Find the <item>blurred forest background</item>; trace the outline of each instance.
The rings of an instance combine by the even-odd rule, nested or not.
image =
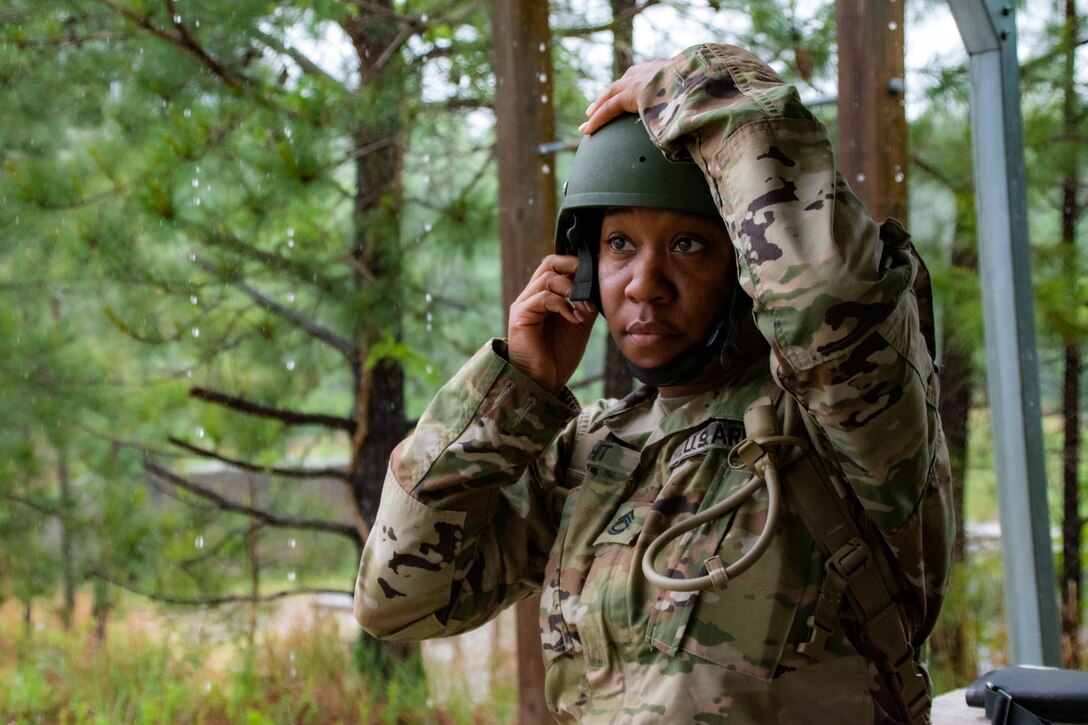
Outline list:
[[[6,0],[0,6],[0,584],[0,713],[11,722],[507,722],[513,697],[501,663],[485,696],[434,698],[414,653],[373,646],[338,623],[378,499],[386,458],[441,383],[483,342],[504,332],[493,111],[496,91],[490,3],[475,0]],[[963,513],[956,579],[930,654],[939,692],[961,686],[1007,659],[977,266],[966,57],[943,1],[906,0],[910,224],[935,278],[941,335],[943,407]],[[1088,321],[1083,219],[1087,91],[1082,10],[1074,0],[1020,1],[1023,106],[1043,407],[1066,666],[1081,667],[1086,653],[1083,630],[1083,342]],[[836,36],[834,0],[551,0],[550,93],[541,94],[541,113],[554,113],[559,142],[575,141],[585,106],[612,78],[613,59],[667,56],[697,41],[748,46],[793,82],[835,132]],[[585,400],[603,393],[604,337],[592,346],[573,387]],[[316,613],[284,627],[272,624],[291,600]],[[570,149],[540,154],[561,182]],[[916,54],[939,37],[950,38],[944,50]]]

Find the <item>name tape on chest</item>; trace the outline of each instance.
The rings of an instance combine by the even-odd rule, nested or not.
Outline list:
[[[745,438],[745,434],[743,422],[735,420],[723,419],[715,419],[710,421],[702,428],[687,438],[673,453],[668,464],[669,468],[673,468],[688,458],[699,455],[704,455],[711,450],[718,449],[726,451],[731,449]]]
[[[596,443],[589,453],[586,465],[590,470],[607,471],[617,476],[626,477],[630,475],[638,465],[640,458],[639,452],[629,449],[614,442],[606,440]]]

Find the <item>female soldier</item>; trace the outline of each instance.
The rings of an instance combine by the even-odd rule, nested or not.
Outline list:
[[[540,591],[547,703],[559,720],[588,722],[812,722],[822,710],[842,722],[923,721],[928,715],[928,682],[916,655],[936,618],[948,572],[951,531],[947,462],[937,413],[937,382],[918,309],[924,270],[898,224],[876,225],[836,171],[826,131],[771,69],[745,50],[701,44],[674,57],[633,67],[591,106],[560,213],[556,245],[510,310],[507,340],[490,342],[442,389],[392,458],[376,523],[362,557],[355,601],[357,619],[374,636],[417,640],[472,629],[532,591]],[[600,401],[582,410],[565,385],[582,356],[597,309],[642,387],[622,401]]]

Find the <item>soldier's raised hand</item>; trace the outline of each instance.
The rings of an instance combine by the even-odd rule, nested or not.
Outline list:
[[[586,110],[589,120],[579,128],[584,134],[591,134],[609,121],[623,113],[639,113],[638,97],[643,89],[669,61],[669,59],[655,59],[629,67],[621,78],[610,85]]]
[[[560,391],[574,372],[584,354],[592,326],[598,313],[591,304],[584,302],[570,303],[569,298],[578,261],[576,256],[549,255],[541,263],[525,288],[510,308],[508,326],[508,361],[548,391],[555,393]]]

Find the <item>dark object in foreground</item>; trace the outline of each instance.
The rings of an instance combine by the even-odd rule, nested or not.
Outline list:
[[[1088,672],[1064,669],[1033,666],[1010,666],[991,671],[979,677],[965,692],[968,705],[985,708],[986,716],[994,725],[1038,725],[1042,723],[1088,723]]]

